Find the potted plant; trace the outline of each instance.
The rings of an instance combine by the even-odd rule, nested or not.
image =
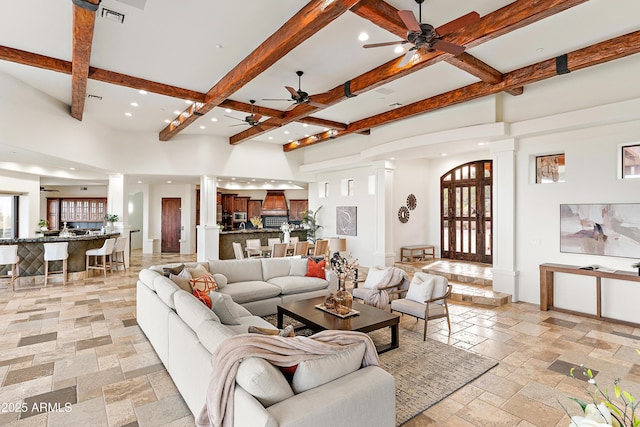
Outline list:
[[[307,240],[315,244],[316,238],[316,233],[318,229],[322,228],[322,226],[317,224],[316,217],[322,206],[315,210],[315,212],[312,210],[308,210],[301,212],[302,219],[302,223],[307,230]]]
[[[118,221],[120,217],[116,214],[107,214],[109,213],[105,214],[104,220],[109,223],[107,230],[108,232],[112,232],[114,229],[114,223]]]
[[[48,221],[44,219],[40,219],[38,223],[38,227],[39,226],[41,231],[47,231],[48,229]]]

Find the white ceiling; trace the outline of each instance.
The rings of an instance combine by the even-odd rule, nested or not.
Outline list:
[[[204,93],[299,10],[305,2],[298,0],[211,1],[192,0],[104,0],[97,14],[91,57],[91,66]],[[279,101],[263,101],[264,98],[289,98],[284,85],[298,88],[297,70],[303,70],[302,89],[313,95],[327,91],[398,56],[391,47],[363,49],[357,35],[366,31],[370,36],[368,43],[398,40],[395,36],[352,13],[347,12],[286,55],[273,66],[229,98],[238,101],[257,100],[257,105],[284,110],[290,103]],[[473,55],[500,71],[505,72],[639,29],[640,0],[591,0],[563,12],[468,50]],[[32,0],[28,2],[15,1],[7,4],[0,15],[0,44],[11,47],[70,61],[72,48],[72,0]],[[316,117],[342,122],[351,122],[392,109],[394,103],[406,104],[475,82],[476,78],[446,63],[442,62],[319,112]],[[122,130],[159,132],[176,116],[173,111],[183,111],[187,106],[186,101],[149,93],[143,96],[136,90],[90,80],[86,93],[99,96],[103,100],[87,99],[85,106],[85,120],[98,120],[111,127]],[[0,60],[0,71],[11,75],[67,104],[71,102],[71,76]],[[482,16],[513,2],[509,0],[459,1],[441,0],[426,0],[423,6],[422,21],[438,26],[474,10]],[[185,134],[208,134],[228,137],[247,128],[239,120],[248,114],[216,108],[181,132]],[[322,131],[320,127],[294,123],[255,137],[257,141],[280,144]],[[124,24],[120,24],[100,17],[103,7],[125,14]],[[395,8],[419,11],[414,0],[387,0]],[[54,159],[38,159],[35,152],[20,154],[41,163]]]

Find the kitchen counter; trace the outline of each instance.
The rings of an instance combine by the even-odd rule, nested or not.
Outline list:
[[[243,250],[246,246],[246,239],[260,239],[261,246],[266,246],[268,243],[268,238],[277,238],[281,236],[282,232],[277,228],[265,228],[261,229],[233,230],[220,232],[219,247],[219,259],[235,259],[232,243],[235,242],[241,243]],[[297,237],[302,241],[307,240],[307,229],[296,229],[291,231],[291,237]]]
[[[74,273],[79,273],[83,276],[76,274],[76,279],[83,277],[85,269],[85,252],[90,249],[99,248],[103,245],[105,240],[111,237],[115,238],[121,235],[118,233],[110,233],[112,234],[96,235],[92,236],[84,235],[65,237],[55,236],[12,239],[0,239],[0,245],[18,245],[18,249],[20,276],[24,280],[30,277],[35,281],[35,277],[44,275],[44,243],[53,242],[69,242],[68,250],[69,254],[67,264],[69,280],[74,280]],[[50,270],[60,270],[62,262],[58,261],[50,264]],[[10,268],[10,266],[0,266],[0,275],[4,275]]]

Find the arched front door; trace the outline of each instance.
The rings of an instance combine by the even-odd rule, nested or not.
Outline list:
[[[492,160],[482,160],[461,165],[445,173],[441,178],[441,257],[445,258],[487,263],[492,263]]]

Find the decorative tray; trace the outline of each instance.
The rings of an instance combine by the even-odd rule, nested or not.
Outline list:
[[[358,315],[360,312],[356,310],[352,309],[350,309],[349,313],[343,315],[338,313],[333,309],[328,308],[323,304],[318,304],[314,307],[333,315],[344,319],[353,316]]]

